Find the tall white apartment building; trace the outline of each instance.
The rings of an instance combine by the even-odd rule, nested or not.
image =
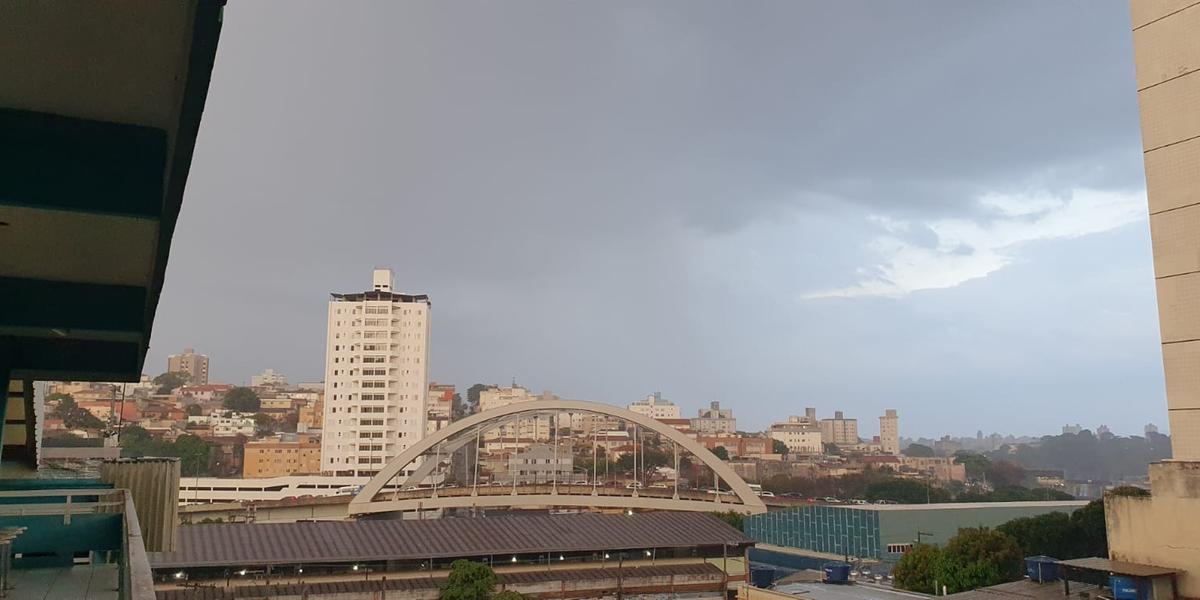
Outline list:
[[[518,440],[514,443],[529,445],[536,441],[550,440],[553,420],[550,414],[543,414],[516,419],[484,432],[484,439],[490,441],[503,438]],[[532,393],[524,387],[514,385],[510,387],[492,387],[481,391],[479,395],[479,410],[483,412],[516,403],[540,400],[552,400],[558,398],[547,390],[540,395]],[[561,424],[569,425],[569,421]]]
[[[628,405],[628,409],[633,412],[655,419],[680,419],[680,411],[679,407],[669,400],[663,399],[660,392],[656,392],[653,394],[649,395],[643,400],[633,402]]]
[[[880,439],[881,449],[883,453],[898,455],[900,452],[900,447],[898,425],[898,417],[896,409],[886,409],[885,414],[880,417]]]
[[[375,269],[372,289],[361,293],[332,294],[328,307],[324,416],[321,455],[322,472],[338,475],[372,476],[385,464],[422,438],[426,431],[426,401],[430,344],[430,302],[427,295],[394,293],[392,272],[387,269]]]

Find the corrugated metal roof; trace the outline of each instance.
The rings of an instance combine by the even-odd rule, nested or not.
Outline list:
[[[430,578],[338,581],[301,584],[256,585],[227,588],[207,587],[189,589],[159,590],[156,595],[158,600],[235,600],[239,598],[265,598],[277,596],[291,596],[332,594],[337,593],[366,593],[382,591],[409,591],[439,588],[446,582],[446,576]],[[497,583],[504,585],[533,584],[550,581],[577,581],[589,579],[611,579],[616,577],[618,568],[614,567],[587,569],[561,569],[517,572],[497,573]],[[713,564],[692,564],[629,567],[621,569],[623,577],[660,577],[675,576],[708,577],[720,582],[723,577],[722,571]]]
[[[1097,557],[1083,558],[1059,561],[1059,565],[1087,570],[1112,572],[1116,574],[1140,577],[1151,577],[1169,575],[1182,571],[1175,568],[1126,562]]]
[[[176,552],[149,553],[152,568],[184,568],[188,567],[402,560],[552,552],[600,551],[604,550],[753,544],[751,539],[714,516],[702,513],[653,512],[624,515],[579,514],[506,516],[502,517],[259,524],[211,524],[180,527]]]

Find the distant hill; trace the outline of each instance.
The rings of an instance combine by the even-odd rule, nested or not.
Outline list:
[[[1030,469],[1062,469],[1066,478],[1072,480],[1093,480],[1116,481],[1146,477],[1148,463],[1169,459],[1171,455],[1170,436],[1151,432],[1147,437],[1132,436],[1123,438],[1109,434],[1095,435],[1089,429],[1076,434],[1067,433],[1053,436],[1044,436],[1040,441],[1033,444],[1019,444],[1015,446],[1005,446],[986,455],[992,460],[1008,460]]]

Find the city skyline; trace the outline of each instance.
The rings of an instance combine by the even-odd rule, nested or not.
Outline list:
[[[352,7],[331,16],[319,5],[298,5],[280,25],[267,7],[233,6],[222,43],[238,61],[218,59],[213,84],[248,91],[236,101],[214,96],[207,109],[150,351],[150,365],[187,346],[213,357],[213,379],[241,381],[269,366],[300,382],[320,378],[323,305],[330,289],[354,289],[363,269],[386,263],[395,269],[398,289],[426,292],[438,306],[429,378],[458,383],[524,381],[556,393],[621,405],[659,388],[691,413],[716,399],[736,410],[742,427],[759,429],[806,404],[873,419],[889,406],[901,410],[903,436],[974,432],[980,422],[1014,434],[1050,433],[1082,413],[1122,434],[1138,433],[1146,421],[1166,423],[1126,5],[1114,1],[1086,11],[1034,2],[975,7],[881,8],[877,20],[857,18],[863,7],[784,7],[766,14],[707,6],[680,20],[677,7],[610,4],[547,11],[517,3],[479,23],[504,22],[504,28],[472,26],[451,45],[441,40],[451,23],[474,22],[450,7],[385,7],[368,15]],[[286,40],[305,31],[324,40],[354,36],[354,45],[300,48]],[[307,207],[279,228],[277,215],[297,201]],[[236,147],[262,154],[261,161],[237,161]],[[531,40],[552,38],[557,50],[549,55]],[[216,227],[227,232],[218,243],[200,234]]]

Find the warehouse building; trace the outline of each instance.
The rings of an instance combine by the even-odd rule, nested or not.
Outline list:
[[[745,533],[758,542],[817,557],[849,557],[894,562],[919,539],[924,543],[945,544],[961,527],[994,527],[1015,518],[1028,517],[1054,512],[1072,512],[1088,503],[1081,501],[1036,501],[1026,502],[949,503],[904,505],[817,505],[796,507],[747,517],[743,528]]]

